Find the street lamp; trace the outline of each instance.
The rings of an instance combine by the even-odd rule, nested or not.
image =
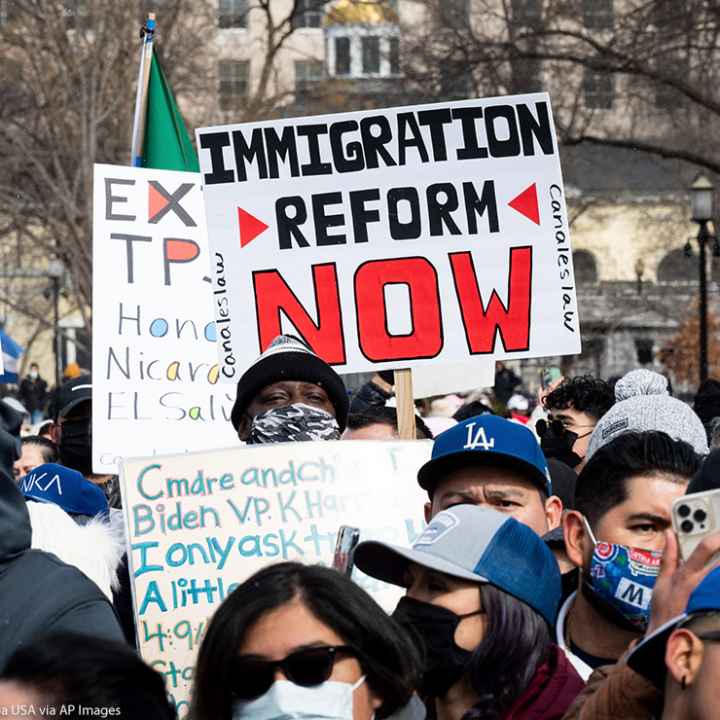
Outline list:
[[[699,225],[697,239],[699,247],[699,336],[699,367],[700,383],[704,382],[708,377],[707,297],[707,278],[706,243],[711,240],[716,240],[708,229],[708,222],[713,218],[714,202],[714,186],[708,178],[700,173],[690,187],[691,207],[691,219]]]
[[[51,278],[53,294],[53,339],[55,366],[55,383],[56,387],[60,387],[61,371],[61,355],[59,325],[59,305],[60,283],[64,273],[64,264],[59,260],[55,259],[48,262],[47,275]]]

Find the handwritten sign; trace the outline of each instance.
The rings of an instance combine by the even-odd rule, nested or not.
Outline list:
[[[297,333],[341,373],[459,363],[483,357],[518,358],[579,353],[580,338],[567,215],[554,125],[548,95],[536,94],[204,128],[197,135],[211,249],[221,377],[232,382],[282,330]]]
[[[342,441],[281,444],[129,460],[122,464],[122,492],[131,549],[130,564],[140,651],[144,659],[164,675],[182,718],[187,711],[195,656],[211,614],[231,591],[257,570],[273,562],[290,560],[331,565],[338,527],[344,524],[360,527],[362,539],[378,538],[408,546],[422,530],[425,495],[416,482],[417,470],[430,457],[431,441],[397,442],[357,442]],[[356,579],[390,611],[400,596],[399,590],[357,573]]]
[[[94,182],[93,325],[93,465],[95,472],[116,472],[120,457],[231,446],[239,442],[229,420],[235,391],[219,383],[210,271],[199,174],[103,165],[96,165]]]

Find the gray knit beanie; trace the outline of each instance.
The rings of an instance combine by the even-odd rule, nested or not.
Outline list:
[[[708,453],[707,437],[702,422],[689,405],[669,395],[667,380],[660,374],[644,369],[638,369],[630,372],[618,381],[615,387],[616,404],[599,420],[591,437],[586,458],[587,460],[599,449],[621,434],[627,432],[662,431],[674,439],[684,441],[690,444],[696,452],[703,455]]]

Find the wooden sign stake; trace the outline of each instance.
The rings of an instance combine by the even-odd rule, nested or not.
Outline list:
[[[397,405],[398,427],[399,435],[401,440],[416,440],[415,409],[412,382],[412,369],[402,369],[394,371],[394,375],[395,393]]]

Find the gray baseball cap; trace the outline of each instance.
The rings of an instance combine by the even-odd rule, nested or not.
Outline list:
[[[376,541],[366,541],[358,545],[355,552],[355,565],[363,572],[375,578],[395,585],[404,586],[409,565],[413,563],[461,579],[491,584],[524,602],[543,616],[550,625],[554,625],[561,596],[561,579],[556,560],[541,538],[531,529],[510,516],[497,511],[472,505],[459,505],[436,515],[410,549]]]

